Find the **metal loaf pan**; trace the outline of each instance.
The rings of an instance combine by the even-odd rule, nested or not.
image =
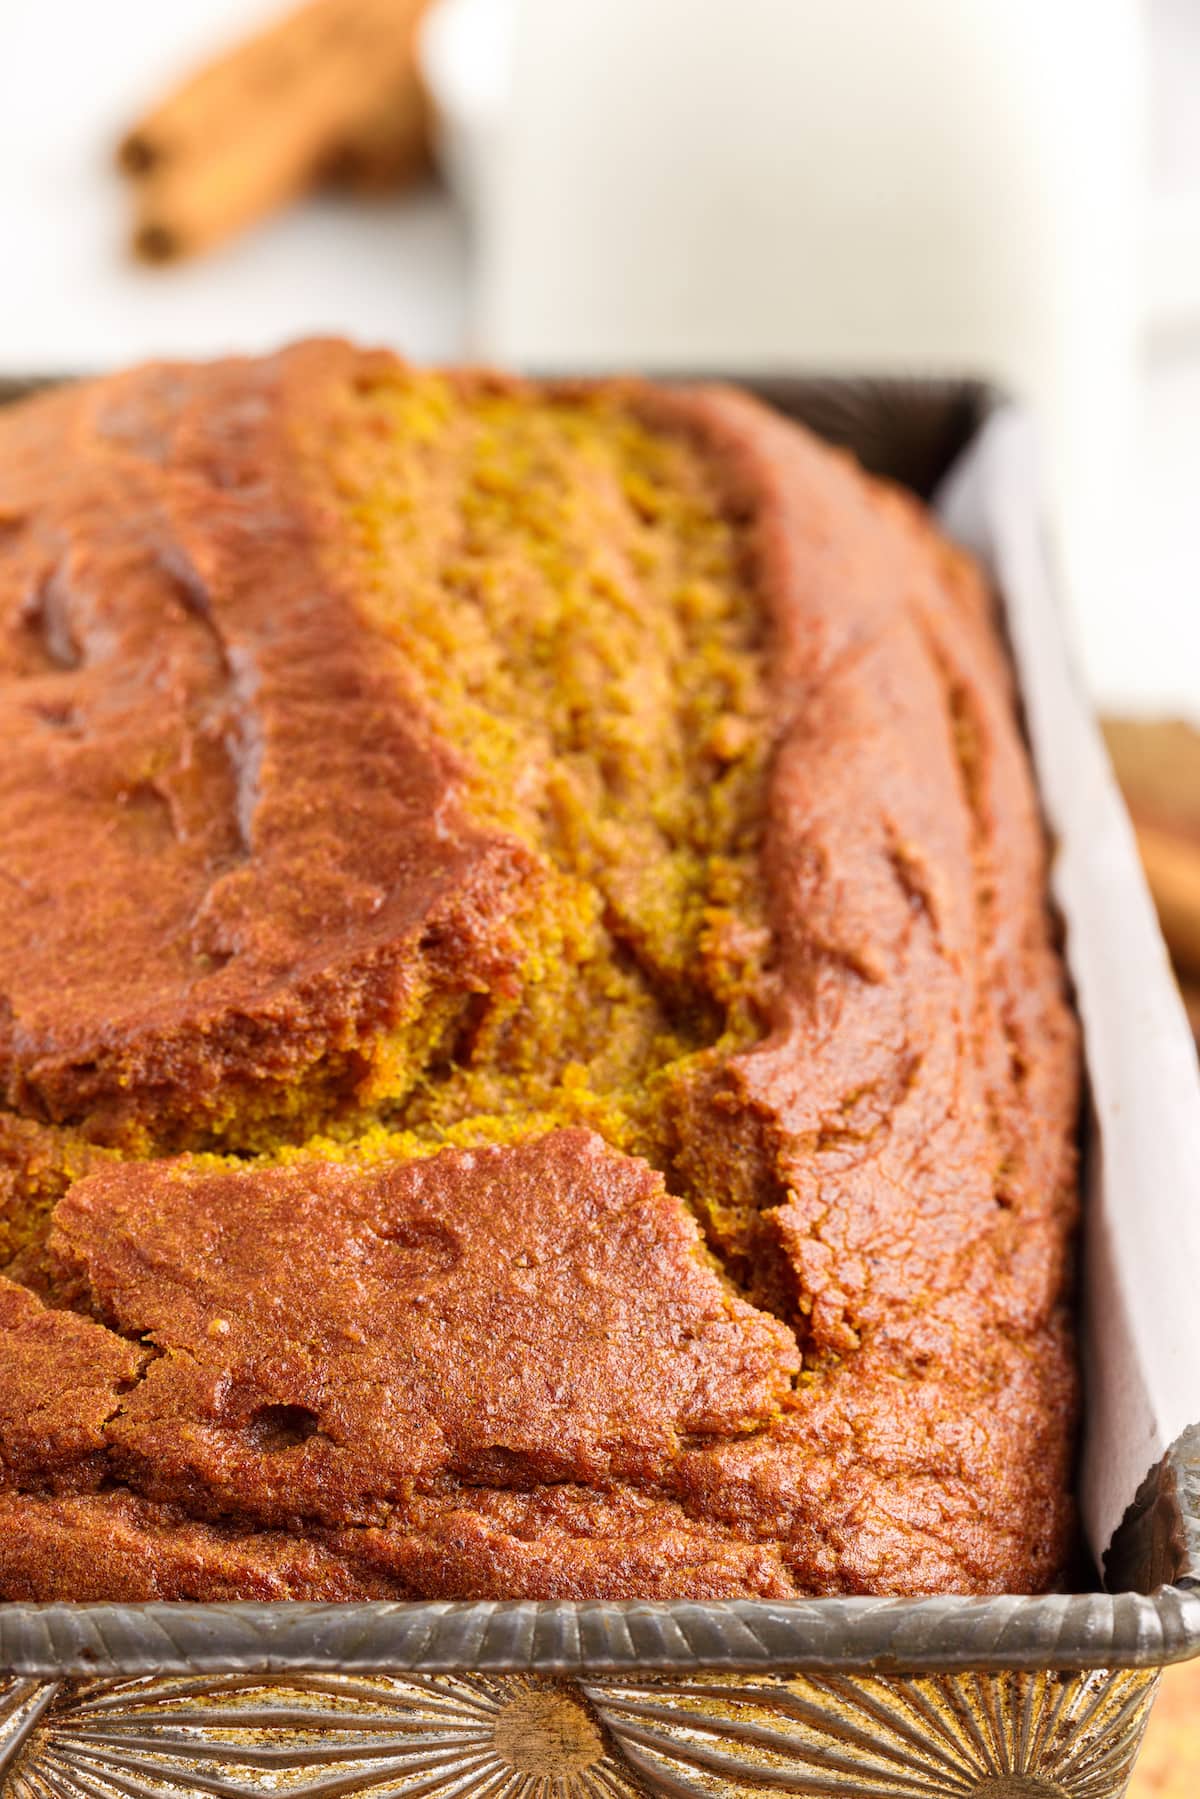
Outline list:
[[[1085,1313],[1088,1415],[1081,1479],[1084,1517],[1112,1591],[1028,1598],[699,1603],[445,1603],[313,1605],[0,1605],[0,1790],[23,1798],[146,1799],[182,1793],[480,1795],[495,1799],[615,1799],[622,1795],[991,1795],[993,1799],[1106,1799],[1124,1792],[1163,1665],[1200,1653],[1200,1434],[1178,1425],[1179,1344],[1160,1354],[1159,1299],[1166,1318],[1191,1266],[1176,1225],[1194,1197],[1200,1160],[1200,1088],[1128,830],[1095,732],[1075,696],[1053,619],[1025,426],[982,384],[775,379],[747,384],[884,474],[941,503],[948,522],[990,563],[1003,604],[1055,853],[1055,887],[1085,1031],[1090,1085]],[[1139,1170],[1154,1164],[1150,1209],[1176,1208],[1148,1229]],[[1130,960],[1137,1005],[1110,971]],[[1200,1418],[1200,1361],[1194,1363],[1194,1404],[1184,1423]],[[0,382],[0,404],[37,384]],[[1132,1074],[1129,1047],[1147,1025]]]

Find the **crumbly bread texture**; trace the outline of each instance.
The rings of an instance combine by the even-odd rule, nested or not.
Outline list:
[[[1070,1547],[1075,1374],[1070,1315],[1078,1049],[1046,906],[1043,835],[985,584],[913,503],[738,392],[619,384],[537,387],[476,373],[435,374],[325,341],[260,361],[153,367],[35,398],[0,418],[0,1572],[0,1596],[13,1598],[708,1597],[1043,1590],[1061,1578]]]

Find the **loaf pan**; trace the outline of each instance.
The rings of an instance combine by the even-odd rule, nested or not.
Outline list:
[[[605,1799],[763,1794],[1111,1799],[1125,1791],[1163,1666],[1200,1653],[1200,1365],[1200,1337],[1185,1299],[1200,1241],[1200,1080],[1125,818],[1097,735],[1075,693],[1050,595],[1030,435],[1018,411],[981,384],[775,379],[747,384],[878,471],[920,492],[990,565],[1001,598],[1052,842],[1055,892],[1085,1036],[1090,1098],[1085,1134],[1084,1345],[1088,1413],[1080,1479],[1081,1510],[1106,1589],[1047,1597],[698,1603],[445,1603],[315,1605],[0,1605],[0,1792],[28,1799],[151,1799],[180,1793],[471,1796],[489,1799]],[[37,384],[0,382],[0,404]]]

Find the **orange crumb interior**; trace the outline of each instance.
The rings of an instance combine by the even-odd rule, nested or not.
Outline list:
[[[534,860],[517,919],[523,964],[516,992],[427,992],[411,1017],[367,1046],[367,1073],[348,1088],[339,1069],[319,1068],[294,1093],[232,1093],[190,1147],[233,1156],[366,1158],[427,1155],[443,1145],[509,1142],[567,1124],[587,1124],[618,1149],[647,1156],[701,1212],[718,1242],[736,1247],[737,1215],[757,1202],[730,1194],[727,1153],[708,1169],[694,1146],[683,1167],[675,1123],[688,1091],[761,1032],[763,968],[768,942],[758,875],[766,744],[762,621],[751,586],[746,543],[699,445],[641,423],[619,388],[557,395],[395,370],[347,388],[312,439],[293,446],[325,524],[323,553],[331,578],[346,585],[368,625],[395,650],[395,675],[459,760],[468,809],[483,827],[519,838]],[[8,1255],[20,1250],[69,1178],[71,1133],[63,1133],[62,1169],[28,1185],[29,1207],[12,1212]],[[164,1147],[130,1143],[124,1154]]]

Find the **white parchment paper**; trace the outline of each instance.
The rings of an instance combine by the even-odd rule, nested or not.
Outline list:
[[[1065,921],[1067,955],[1084,1030],[1092,1115],[1087,1128],[1083,1313],[1086,1413],[1080,1483],[1083,1525],[1098,1563],[1144,1477],[1178,1435],[1200,1418],[1200,1067],[1137,857],[1133,834],[1102,743],[1069,664],[1040,531],[1036,450],[1031,429],[1018,410],[996,413],[946,482],[938,509],[949,531],[988,564],[1003,598],[1054,855],[1052,888]]]

